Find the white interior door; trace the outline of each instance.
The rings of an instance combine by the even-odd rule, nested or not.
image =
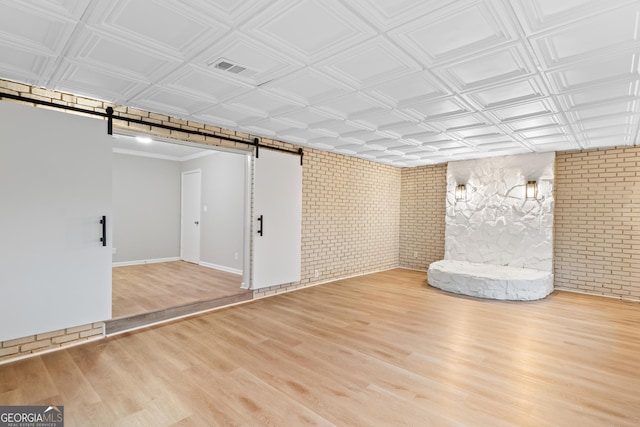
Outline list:
[[[200,262],[200,232],[201,210],[201,171],[198,170],[182,172],[182,178],[181,231],[181,259],[196,264]]]
[[[302,169],[299,156],[264,149],[259,151],[259,158],[255,158],[254,173],[253,239],[252,274],[252,288],[256,289],[270,286],[299,281],[301,276],[301,229],[302,207]]]
[[[111,185],[111,138],[107,133],[106,121],[6,102],[0,102],[0,257],[0,341],[111,319]],[[105,247],[100,240],[103,236],[100,220],[104,214],[107,220]]]

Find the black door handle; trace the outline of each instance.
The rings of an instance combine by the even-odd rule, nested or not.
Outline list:
[[[263,219],[263,215],[260,215],[257,220],[258,220],[259,224],[260,224],[259,227],[258,232],[257,230],[258,235],[263,236],[263,226],[264,222]]]
[[[103,247],[107,246],[106,231],[106,216],[103,215],[100,221],[100,223],[102,226],[102,236],[100,239],[101,242]]]

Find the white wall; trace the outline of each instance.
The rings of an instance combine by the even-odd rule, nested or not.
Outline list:
[[[447,202],[445,238],[445,259],[521,267],[552,271],[553,253],[554,165],[555,153],[536,153],[522,155],[453,162],[448,163],[447,176]],[[532,180],[538,181],[538,199],[534,200],[525,200],[525,183]],[[455,201],[455,189],[457,184],[465,184],[467,189],[466,201]]]
[[[182,171],[197,169],[202,169],[202,197],[201,228],[201,262],[234,272],[241,273],[243,268],[244,235],[245,183],[245,155],[225,152],[215,152],[214,154],[182,163]]]
[[[176,161],[114,153],[113,160],[113,246],[117,251],[113,256],[113,262],[130,262],[171,258],[178,258],[180,254],[180,225],[181,163]]]

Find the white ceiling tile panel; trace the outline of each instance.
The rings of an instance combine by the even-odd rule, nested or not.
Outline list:
[[[419,158],[423,156],[427,156],[434,151],[429,150],[425,150],[425,148],[416,146],[403,144],[393,146],[388,149],[394,151],[398,151],[406,155],[414,155]]]
[[[80,19],[85,12],[90,2],[89,0],[40,0],[36,2],[30,1],[17,1],[6,1],[3,3],[12,3],[13,6],[31,10],[49,17],[55,17],[72,21],[76,21]]]
[[[443,119],[430,121],[429,123],[442,129],[442,130],[453,131],[470,127],[484,126],[490,123],[483,117],[474,113],[469,115],[465,115]]]
[[[344,145],[347,143],[335,137],[322,136],[318,136],[315,138],[307,140],[308,145],[322,150],[328,149],[333,150],[338,146]]]
[[[215,106],[207,108],[195,114],[194,113],[194,118],[205,123],[209,123],[221,126],[225,126],[233,128],[237,128],[242,123],[250,123],[268,116],[255,111],[247,111],[235,108],[231,106],[223,105],[215,105]]]
[[[416,118],[419,120],[428,120],[441,118],[454,115],[458,115],[471,112],[469,107],[457,97],[451,97],[449,98],[415,104],[410,107],[401,108],[400,110],[411,116]]]
[[[586,130],[579,133],[586,139],[590,141],[596,139],[608,137],[617,137],[621,140],[627,139],[631,134],[632,127],[630,126],[623,127],[617,126],[607,127],[598,128],[591,130]]]
[[[548,143],[540,143],[534,147],[536,152],[564,151],[576,150],[581,148],[574,143],[565,141],[555,141]]]
[[[510,0],[527,33],[532,33],[541,31],[560,26],[564,26],[577,20],[598,14],[610,9],[618,7],[625,4],[633,3],[634,0],[610,0],[606,1],[598,0]]]
[[[406,76],[400,79],[395,79],[365,90],[365,92],[385,103],[388,107],[400,108],[409,105],[448,95],[448,91],[440,85],[432,75],[426,71],[421,71],[414,74]]]
[[[92,31],[84,30],[82,36],[81,41],[75,44],[68,54],[68,60],[77,64],[86,64],[109,70],[120,75],[124,78],[150,83],[163,77],[166,73],[179,67],[182,63],[177,59],[171,58],[140,46],[117,39],[109,38]]]
[[[513,132],[517,132],[529,129],[533,129],[538,128],[549,126],[561,126],[561,121],[557,115],[541,115],[539,116],[532,116],[527,118],[516,120],[512,120],[508,122],[502,124],[502,127],[510,130]]]
[[[370,147],[387,150],[391,149],[393,147],[397,147],[401,144],[396,139],[386,138],[381,138],[376,140],[371,141],[366,144]],[[400,156],[403,152],[395,150]]]
[[[211,102],[218,103],[230,97],[238,95],[251,90],[252,86],[245,83],[201,67],[189,66],[180,69],[164,80],[162,84],[169,88],[185,92],[197,97],[202,97],[210,100]]]
[[[4,78],[36,85],[44,85],[46,82],[43,71],[46,68],[50,67],[51,63],[55,58],[47,55],[39,55],[19,48],[0,44],[0,72]]]
[[[260,89],[255,89],[251,91],[235,97],[227,101],[226,104],[245,111],[254,112],[258,115],[265,116],[272,116],[276,115],[297,109],[303,105],[294,103],[290,100],[281,99],[275,95]]]
[[[417,158],[423,160],[434,160],[434,162],[438,159],[445,159],[449,156],[445,155],[440,155],[439,156],[437,152],[429,151],[425,151],[419,152],[417,151],[410,154],[413,158]]]
[[[215,41],[201,53],[195,57],[193,62],[201,66],[209,68],[215,72],[258,86],[291,73],[296,70],[302,68],[302,64],[288,56],[261,43],[241,33],[233,32],[225,38]],[[245,68],[244,72],[236,74],[217,69],[216,65],[221,59]]]
[[[616,81],[632,81],[637,80],[639,76],[638,71],[639,64],[638,55],[628,54],[611,56],[601,56],[588,62],[572,65],[548,72],[551,81],[558,92],[570,91],[582,89],[590,90],[597,85],[604,84],[609,84]]]
[[[548,137],[553,136],[562,136],[567,134],[564,128],[560,127],[546,127],[542,128],[538,128],[525,130],[518,133],[526,140],[534,140],[538,138]]]
[[[377,34],[374,29],[361,20],[337,0],[327,0],[320,2],[309,0],[300,0],[293,3],[289,1],[280,1],[271,6],[258,16],[244,24],[241,28],[247,33],[272,45],[273,47],[293,53],[304,62],[315,61],[373,37]]]
[[[460,147],[452,148],[443,148],[439,150],[436,154],[440,156],[450,156],[448,157],[459,155],[465,156],[466,155],[472,155],[479,152],[475,147],[463,146]]]
[[[6,45],[45,55],[57,55],[62,51],[77,24],[71,17],[60,16],[40,7],[36,2],[15,2],[3,1],[0,5],[2,12],[0,16],[0,44]]]
[[[257,121],[256,121],[246,125],[247,129],[253,132],[261,135],[265,135],[274,136],[290,129],[291,129],[291,125],[272,118],[269,118]]]
[[[380,139],[380,135],[374,132],[363,130],[356,130],[358,131],[344,133],[341,135],[341,139],[354,143],[361,144],[366,144],[371,141]]]
[[[333,117],[345,119],[378,111],[382,111],[388,109],[378,101],[366,95],[359,92],[353,92],[346,95],[330,101],[319,102],[316,106],[318,110]]]
[[[575,123],[578,129],[583,130],[613,129],[619,132],[625,133],[631,129],[630,127],[638,121],[638,115],[629,115],[623,114],[615,116],[598,117],[587,120],[581,120]]]
[[[488,152],[514,150],[520,152],[530,152],[533,150],[530,150],[520,144],[516,142],[512,142],[508,141],[506,142],[503,141],[495,143],[490,143],[482,144],[477,147],[479,151]]]
[[[436,141],[424,143],[422,146],[427,148],[433,151],[437,151],[449,149],[456,148],[468,147],[468,145],[463,143],[459,141],[449,140],[444,140],[440,141]]]
[[[341,153],[352,154],[358,154],[364,152],[370,151],[370,150],[367,146],[360,144],[354,144],[350,143],[348,144],[336,146],[336,150]]]
[[[139,82],[122,76],[116,73],[111,72],[107,69],[89,64],[80,64],[67,61],[60,69],[60,75],[54,89],[80,95],[108,100],[113,100],[123,96],[128,98],[134,94],[146,89],[146,82]]]
[[[494,108],[501,106],[530,100],[542,97],[549,94],[544,84],[537,75],[520,81],[516,81],[505,84],[500,84],[496,86],[466,93],[466,98],[478,105],[482,109]]]
[[[503,123],[506,122],[543,115],[554,114],[557,110],[551,100],[547,99],[542,99],[537,101],[518,104],[505,108],[490,110],[490,113]]]
[[[534,148],[544,144],[559,143],[569,143],[573,141],[570,135],[567,135],[561,132],[556,133],[550,133],[547,135],[540,135],[526,139],[526,142],[531,143]],[[582,148],[577,145],[574,145],[574,148]]]
[[[410,22],[389,32],[391,37],[426,64],[435,65],[463,56],[467,56],[515,40],[517,35],[508,20],[499,18],[500,14],[504,12],[499,2],[485,1],[458,1],[445,8],[439,10]]]
[[[471,145],[478,147],[479,146],[486,146],[490,144],[500,144],[509,145],[514,144],[514,146],[521,143],[512,140],[514,139],[510,136],[497,133],[486,133],[488,134],[470,137],[465,139],[464,142]]]
[[[638,36],[637,15],[640,10],[640,6],[637,2],[629,7],[617,9],[588,18],[543,34],[532,39],[534,46],[539,53],[539,58],[543,60],[543,65],[549,68],[583,59],[587,59],[593,54],[609,54],[614,51],[635,50],[639,47]],[[607,28],[607,31],[593,31],[600,28]]]
[[[604,85],[562,94],[559,98],[564,101],[567,108],[572,109],[581,108],[604,103],[632,101],[638,98],[638,83],[640,80],[615,82],[609,85]]]
[[[570,111],[570,115],[576,118],[576,120],[584,120],[609,117],[610,116],[625,116],[635,112],[635,106],[637,106],[637,102],[633,101],[626,101],[628,102],[610,103],[601,105],[578,108]]]
[[[288,76],[286,80],[278,80],[262,85],[262,89],[293,100],[299,103],[310,105],[345,94],[351,91],[349,87],[319,72],[309,68],[305,68]]]
[[[265,3],[260,0],[244,0],[240,1],[236,0],[182,0],[183,3],[188,5],[194,9],[195,13],[223,23],[231,27],[237,26],[254,16],[258,15],[261,10],[265,8]]]
[[[393,45],[384,38],[380,37],[354,47],[319,63],[319,69],[356,88],[360,89],[392,79],[398,79],[421,70],[421,66],[414,60]]]
[[[199,112],[211,105],[205,99],[192,97],[180,91],[155,86],[151,87],[144,91],[142,95],[136,97],[133,106],[139,108],[170,115],[175,108],[173,115],[183,119]]]
[[[532,75],[535,69],[527,59],[527,55],[520,45],[514,45],[510,47],[484,53],[480,55],[454,63],[445,67],[438,67],[436,72],[460,91],[466,91],[515,79]]]
[[[404,165],[405,157],[401,154],[400,154],[393,152],[386,152],[381,155],[377,157],[376,156],[376,160],[383,163]]]
[[[372,149],[372,147],[369,147],[369,150],[364,151],[360,151],[358,154],[360,158],[361,157],[367,159],[374,159],[378,156],[383,154],[381,153],[384,153],[384,150],[378,149]]]
[[[474,127],[460,129],[456,131],[449,132],[465,140],[479,138],[484,138],[497,135],[501,135],[500,129],[496,126],[480,126]]]
[[[294,128],[289,128],[278,132],[278,137],[289,138],[294,138],[301,143],[306,143],[309,137],[310,137],[310,133],[306,129]]]
[[[397,110],[388,110],[384,111],[379,111],[363,115],[359,115],[353,118],[353,122],[367,129],[376,130],[384,130],[391,127],[405,126],[414,124],[418,121],[411,120],[404,114]]]
[[[327,115],[310,108],[305,107],[297,110],[278,115],[277,118],[282,121],[290,123],[295,127],[304,128],[308,128],[315,124],[325,121],[329,118]]]
[[[137,43],[159,52],[163,52],[185,60],[191,57],[194,49],[200,50],[207,40],[217,39],[228,30],[227,26],[219,22],[214,24],[210,21],[205,20],[188,7],[172,1],[154,0],[141,1],[131,0],[120,0],[107,2],[94,2],[96,6],[86,22],[96,31],[102,33],[104,37],[119,38],[130,43]]]
[[[420,0],[352,0],[348,3],[353,7],[369,21],[383,30],[387,30],[405,23],[419,16],[438,10],[438,9],[454,2],[456,0],[432,0],[428,1]]]
[[[591,138],[588,141],[586,148],[592,148],[611,147],[627,145],[631,145],[634,144],[634,140],[626,137],[622,139],[620,135],[614,135],[610,136],[606,136]]]
[[[331,137],[337,137],[341,135],[356,132],[362,129],[346,121],[342,120],[326,120],[326,121],[312,125],[310,128],[314,133],[325,135]]]
[[[423,123],[405,122],[399,123],[395,123],[385,126],[381,127],[377,130],[382,131],[396,138],[405,138],[405,139],[426,134],[432,134],[435,130]]]

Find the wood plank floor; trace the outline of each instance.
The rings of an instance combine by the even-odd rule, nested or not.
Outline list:
[[[183,261],[168,262],[118,267],[113,267],[112,292],[112,316],[115,318],[156,311],[201,301],[218,299],[252,292],[240,288],[243,276],[201,266]]]
[[[65,405],[66,426],[129,425],[153,426],[184,425],[252,425],[296,426],[309,425],[374,426],[640,426],[640,305],[608,299],[558,292],[543,301],[523,303],[480,300],[448,294],[427,286],[424,273],[405,270],[393,270],[318,286],[257,301],[0,366],[0,405],[50,404]]]

